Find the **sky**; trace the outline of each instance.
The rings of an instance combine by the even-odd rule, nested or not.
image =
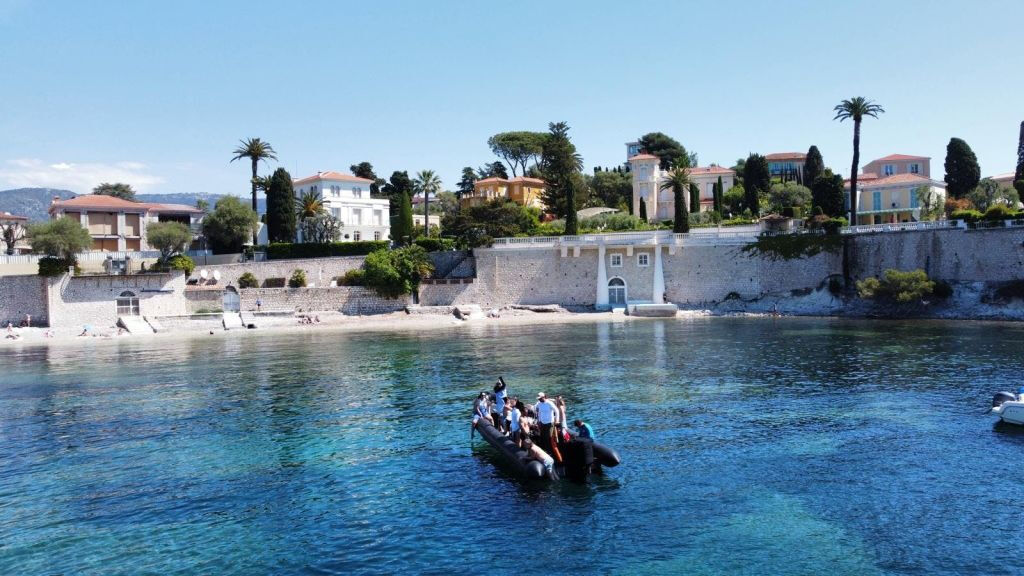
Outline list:
[[[642,2],[466,1],[280,2],[0,0],[0,188],[53,187],[85,193],[100,182],[125,181],[141,192],[249,193],[249,164],[229,161],[240,138],[259,137],[273,145],[280,160],[260,168],[266,174],[281,165],[296,178],[369,160],[385,179],[393,170],[436,170],[447,188],[455,187],[463,166],[479,166],[496,159],[485,143],[490,135],[509,130],[546,130],[549,122],[566,121],[587,169],[623,163],[626,143],[652,130],[667,133],[698,153],[701,163],[731,164],[750,153],[801,151],[817,144],[828,166],[848,177],[852,155],[852,124],[833,121],[833,106],[843,99],[861,95],[881,104],[887,113],[863,123],[861,163],[895,152],[932,157],[932,176],[941,180],[945,146],[953,136],[965,139],[977,154],[984,176],[1014,171],[1020,122],[1024,119],[1023,1],[792,1]]]

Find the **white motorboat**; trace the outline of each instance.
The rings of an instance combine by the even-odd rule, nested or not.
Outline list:
[[[1002,421],[1013,424],[1020,425],[1024,425],[1024,400],[1022,400],[1015,394],[1008,392],[998,392],[993,396],[991,412],[997,415]]]

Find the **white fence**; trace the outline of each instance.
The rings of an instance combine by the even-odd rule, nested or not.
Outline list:
[[[882,224],[850,226],[841,229],[841,234],[853,234],[926,230],[959,228],[963,228],[961,221],[957,220],[939,220],[935,221],[930,221]]]

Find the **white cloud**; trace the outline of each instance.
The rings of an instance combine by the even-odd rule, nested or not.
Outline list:
[[[37,187],[67,189],[77,193],[87,193],[100,183],[108,182],[112,183],[119,182],[130,184],[136,191],[147,192],[149,188],[164,183],[164,178],[150,172],[145,164],[137,162],[127,161],[110,164],[100,163],[75,163],[63,162],[47,163],[39,159],[13,159],[5,162],[0,168],[0,184],[7,188]]]

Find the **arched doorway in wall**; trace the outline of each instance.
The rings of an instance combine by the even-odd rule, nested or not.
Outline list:
[[[117,316],[139,316],[140,312],[139,299],[136,294],[130,291],[124,291],[116,298]]]
[[[612,307],[624,307],[626,304],[626,284],[620,277],[615,277],[608,281],[608,293],[609,305]]]
[[[222,307],[224,312],[240,312],[240,297],[236,289],[232,286],[227,286],[222,293]]]

